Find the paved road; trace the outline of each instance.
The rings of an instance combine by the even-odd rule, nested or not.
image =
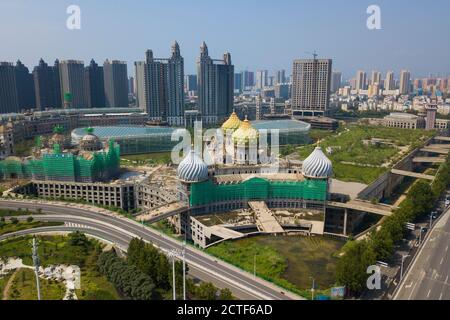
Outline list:
[[[89,230],[98,229],[104,231],[100,236],[108,241],[108,234],[125,241],[134,237],[139,237],[154,244],[166,252],[175,249],[181,249],[181,243],[169,237],[150,228],[144,227],[138,223],[124,217],[112,216],[79,208],[72,206],[65,206],[59,205],[18,201],[0,200],[0,208],[11,209],[15,209],[20,208],[34,210],[40,208],[47,214],[54,215],[58,215],[60,220],[52,220],[55,221],[64,221],[87,226]],[[264,299],[269,300],[292,299],[303,299],[289,292],[281,293],[284,290],[270,283],[241,270],[229,264],[216,260],[212,257],[195,248],[188,246],[186,249],[186,260],[190,267],[190,274],[206,281],[210,281],[219,287],[229,287],[237,297],[244,299]],[[34,216],[35,219],[43,219],[42,217]],[[52,218],[47,216],[46,221]],[[65,218],[61,219],[62,214]]]
[[[45,234],[64,233],[68,233],[78,231],[82,232],[86,234],[103,240],[108,242],[112,244],[116,244],[120,249],[126,249],[128,245],[130,239],[126,238],[121,235],[113,234],[109,232],[105,232],[105,230],[101,230],[83,227],[57,226],[50,226],[48,227],[37,227],[39,228],[28,229],[10,233],[0,236],[0,241],[12,238],[17,237],[28,235]],[[36,219],[38,220],[44,221],[48,221],[44,219]],[[57,221],[55,220],[48,220],[51,221]]]
[[[81,225],[77,226],[54,226],[33,228],[19,231],[0,236],[0,241],[16,237],[30,235],[49,234],[66,233],[78,231],[115,245],[126,252],[129,242],[132,238],[132,237],[118,233],[114,230],[102,230],[96,228],[88,227],[84,226],[86,222],[79,220],[75,220]],[[239,287],[230,287],[230,284],[215,277],[209,273],[200,269],[190,268],[189,272],[188,272],[191,277],[214,283],[219,289],[227,288],[231,289],[235,297],[244,300],[251,300],[260,299],[259,297],[247,292]],[[41,221],[61,221],[61,218],[56,218],[50,215],[46,215],[35,219]],[[69,222],[70,218],[71,217],[67,217]]]
[[[450,243],[450,208],[435,225],[404,279],[400,286],[401,286],[394,297],[397,300],[450,300],[450,253],[449,249]]]

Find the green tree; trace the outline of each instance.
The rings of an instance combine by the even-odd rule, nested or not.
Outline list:
[[[220,290],[220,292],[218,300],[233,300],[233,296],[231,290],[227,288],[223,288],[225,289]]]
[[[199,286],[197,290],[198,298],[202,300],[216,300],[217,289],[216,288],[212,283],[208,282],[202,282]]]
[[[150,243],[146,243],[141,239],[136,238],[131,240],[127,253],[127,261],[136,267],[151,278],[157,287],[167,290],[171,288],[170,280],[172,277],[170,264],[166,256]],[[176,278],[178,279],[182,275],[182,271],[178,265],[176,269],[177,273]]]
[[[394,247],[394,243],[389,233],[381,231],[379,232],[372,232],[369,237],[369,241],[368,245],[372,247],[371,248],[376,254],[378,260],[388,260],[392,255]]]
[[[349,245],[347,250],[341,259],[338,261],[336,269],[336,277],[338,283],[346,286],[350,293],[359,293],[364,289],[368,277],[367,270],[368,266],[376,264],[376,254],[366,240],[362,240],[360,241],[354,241]]]
[[[106,276],[125,297],[135,300],[149,300],[158,299],[159,295],[155,288],[154,284],[150,277],[142,272],[136,267],[127,263],[116,255],[114,251],[112,251],[102,253],[98,259],[98,263],[99,271]]]
[[[428,212],[433,208],[434,202],[434,196],[430,184],[424,181],[419,181],[414,185],[408,193],[408,198],[411,199],[414,210],[415,216],[422,215]]]
[[[90,245],[90,243],[85,234],[82,233],[78,231],[74,232],[69,234],[69,244],[73,246],[78,246],[86,248]]]

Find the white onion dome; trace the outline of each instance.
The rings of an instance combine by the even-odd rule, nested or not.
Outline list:
[[[241,122],[241,124],[237,130],[232,134],[232,138],[235,144],[248,144],[249,142],[253,143],[257,142],[259,136],[259,132],[253,127],[246,117],[244,121]]]
[[[316,147],[314,151],[303,161],[302,169],[302,173],[305,177],[310,178],[324,179],[328,178],[332,176],[332,163],[325,155],[320,147]]]
[[[177,170],[177,174],[180,179],[187,182],[199,182],[208,179],[208,167],[206,163],[199,157],[192,148],[188,154],[180,163]]]

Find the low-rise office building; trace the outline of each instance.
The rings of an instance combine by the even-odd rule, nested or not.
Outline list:
[[[121,181],[110,183],[85,183],[75,182],[49,181],[33,180],[25,185],[21,186],[14,190],[15,194],[30,195],[38,197],[58,200],[59,199],[82,200],[89,203],[120,208],[124,210],[129,211],[136,209],[135,190],[136,186],[134,183]]]
[[[384,118],[384,125],[388,127],[394,128],[409,129],[413,129],[424,128],[425,124],[424,118],[412,114],[402,113],[392,113]]]

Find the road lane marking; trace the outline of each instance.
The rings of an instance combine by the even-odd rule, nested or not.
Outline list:
[[[430,289],[427,295],[427,298],[429,298],[431,291],[431,289]]]

